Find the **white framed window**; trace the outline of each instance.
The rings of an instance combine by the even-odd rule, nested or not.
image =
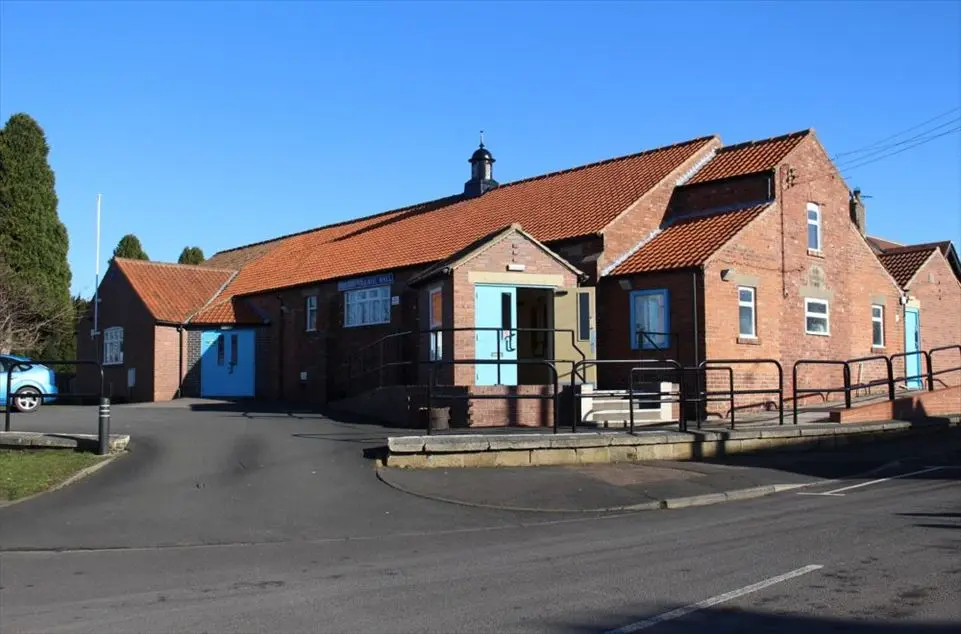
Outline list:
[[[345,299],[344,327],[352,327],[379,324],[385,324],[390,322],[390,286],[380,286],[363,289],[344,291]]]
[[[123,327],[110,327],[103,330],[103,365],[123,365]]]
[[[746,338],[756,338],[756,315],[755,288],[751,287],[738,287],[739,336]]]
[[[805,298],[805,334],[828,336],[830,334],[829,317],[829,306],[828,301],[820,299],[813,299]]]
[[[312,295],[305,298],[305,330],[308,332],[312,332],[316,331],[317,325],[317,295]]]
[[[822,236],[821,213],[818,203],[807,203],[807,242],[809,250],[818,251],[822,251]]]
[[[875,304],[872,307],[872,347],[884,347],[884,309],[883,305]]]

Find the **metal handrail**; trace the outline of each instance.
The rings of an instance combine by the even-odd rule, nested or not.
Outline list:
[[[778,398],[779,425],[783,425],[784,421],[783,402],[784,404],[783,391],[783,368],[781,364],[778,360],[769,358],[753,358],[749,359],[707,359],[701,362],[697,367],[704,368],[711,366],[741,365],[767,364],[772,365],[776,368],[778,377],[778,388],[739,390],[733,390],[734,395],[754,395],[777,394]],[[698,425],[700,425],[700,416],[698,411]],[[732,409],[732,426],[733,424],[733,407]],[[733,404],[733,395],[731,400]]]
[[[895,391],[893,377],[893,364],[890,358],[884,355],[872,355],[848,360],[846,363],[850,366],[855,363],[864,363],[874,361],[885,361],[887,379],[878,379],[864,383],[860,383],[848,386],[848,391],[874,387],[880,385],[888,385],[889,400],[894,400],[895,396]]]
[[[905,358],[905,375],[900,377],[892,377],[892,382],[905,382],[915,379],[927,379],[928,391],[933,391],[933,378],[931,372],[932,369],[929,351],[921,350],[916,351],[895,353],[890,356],[890,361],[893,365],[895,359]],[[916,356],[919,355],[925,360],[927,371],[916,375],[907,375],[907,366],[906,361],[908,357]]]
[[[838,392],[843,392],[845,396],[845,407],[850,409],[850,367],[847,361],[833,360],[814,360],[802,359],[795,362],[792,375],[792,389],[793,421],[796,426],[798,423],[798,394],[816,394]],[[804,365],[824,365],[841,366],[843,369],[843,387],[839,388],[797,388],[798,368]]]
[[[628,403],[629,409],[629,434],[634,434],[634,373],[651,372],[669,370],[674,370],[679,374],[684,370],[675,362],[673,366],[660,366],[652,367],[646,366],[634,367],[629,369]],[[664,392],[659,387],[657,392],[645,392],[644,394],[648,396],[658,395],[658,403],[678,403],[678,425],[680,430],[683,425],[683,412],[680,388],[681,383],[680,376],[678,376],[678,391],[675,398],[669,398],[675,396],[675,393],[671,391]],[[575,424],[578,413],[575,410]],[[664,396],[670,397],[665,401]],[[576,432],[576,424],[574,428]]]
[[[559,378],[556,368],[552,362],[538,359],[522,360],[493,360],[471,359],[441,359],[430,363],[427,396],[427,418],[426,431],[427,435],[431,435],[431,416],[434,394],[437,369],[444,365],[489,365],[497,363],[511,363],[519,365],[542,365],[551,369],[553,380],[553,392],[550,396],[537,394],[516,394],[494,395],[473,394],[469,392],[463,396],[450,396],[446,398],[456,398],[464,400],[523,400],[532,399],[553,401],[553,433],[558,433],[559,401]]]
[[[954,367],[941,370],[935,372],[933,369],[933,360],[935,352],[942,352],[950,350],[957,350],[960,356],[961,354],[961,344],[952,344],[950,345],[935,347],[928,351],[929,367],[929,373],[930,381],[929,386],[933,391],[933,381],[934,377],[952,372],[961,371],[961,365]]]
[[[732,366],[709,365],[704,367],[690,367],[684,368],[685,371],[695,373],[705,372],[704,385],[704,390],[700,391],[700,381],[697,381],[695,387],[696,396],[693,398],[688,398],[686,402],[695,404],[725,401],[729,402],[731,419],[731,429],[735,429],[734,371]],[[728,392],[714,392],[708,391],[706,372],[712,370],[723,370],[728,372]],[[701,424],[700,410],[696,408],[695,421],[700,429]],[[695,379],[699,379],[699,374],[695,374]]]
[[[682,369],[680,364],[674,360],[636,359],[585,359],[575,363],[572,369],[571,389],[572,397],[572,433],[576,433],[578,418],[578,407],[581,399],[586,398],[584,394],[578,393],[575,388],[574,377],[578,368],[596,367],[601,365],[630,364],[636,366],[640,364],[664,364],[669,367],[661,369],[675,370],[679,373]],[[682,431],[686,431],[686,424],[683,420],[683,414],[679,423]],[[679,390],[683,390],[682,381],[678,381]],[[630,370],[628,378],[630,386]]]

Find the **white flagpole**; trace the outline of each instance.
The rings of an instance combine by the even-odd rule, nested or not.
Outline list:
[[[94,308],[94,318],[93,331],[91,334],[92,338],[99,334],[99,276],[100,254],[101,215],[101,201],[102,195],[98,193],[97,198],[96,229],[96,244],[95,285]]]

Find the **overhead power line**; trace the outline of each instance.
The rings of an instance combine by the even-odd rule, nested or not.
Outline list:
[[[881,155],[874,158],[858,162],[856,161],[854,165],[847,165],[839,170],[845,172],[870,164],[915,148],[941,137],[961,131],[961,125],[935,135],[928,136],[910,145]]]
[[[866,146],[834,155],[834,160],[844,156],[848,156],[875,149],[880,145],[897,138],[904,134],[921,128],[950,114],[961,111],[961,105],[941,113],[923,122],[883,138]]]
[[[916,135],[897,142],[882,145],[873,150],[847,160],[837,162],[839,168],[846,164],[856,163],[876,155],[884,153],[892,149],[906,145],[911,144],[916,141],[923,140],[928,137],[932,138],[936,138],[940,135],[932,134],[949,126],[955,126],[961,121],[961,117],[956,117]]]
[[[793,186],[807,184],[838,173],[844,174],[864,166],[878,162],[926,144],[935,140],[961,131],[961,126],[957,126],[948,130],[935,134],[925,133],[909,144],[902,147],[889,146],[886,152],[878,156],[865,156],[848,161],[847,166],[828,169],[794,183]]]

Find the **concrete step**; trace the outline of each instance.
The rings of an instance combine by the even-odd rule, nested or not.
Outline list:
[[[593,410],[587,414],[587,418],[599,422],[627,422],[629,419],[629,412],[625,411],[613,411]],[[660,420],[660,414],[659,410],[635,410],[634,415],[635,422]]]

